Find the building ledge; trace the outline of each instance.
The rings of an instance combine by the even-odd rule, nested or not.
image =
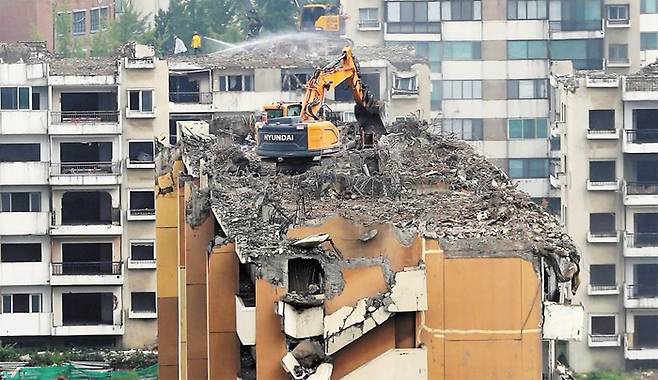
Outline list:
[[[128,318],[131,319],[156,319],[157,317],[157,311],[147,312],[135,312],[131,310],[130,310],[128,314]]]
[[[155,106],[152,112],[146,112],[131,110],[128,108],[126,108],[125,113],[125,117],[128,119],[151,119],[156,117],[156,111]]]
[[[133,260],[129,259],[127,263],[128,270],[129,269],[156,269],[157,264],[155,259],[153,260]]]
[[[613,22],[612,22],[608,20],[606,22],[606,27],[609,28],[616,28],[614,29],[621,28],[630,28],[631,26],[631,21],[629,20]]]
[[[153,213],[134,213],[133,210],[129,210],[127,214],[127,219],[131,221],[153,221],[156,219],[154,210]]]
[[[619,186],[619,181],[615,180],[616,181],[595,181],[587,180],[587,190],[592,191],[614,191],[618,190]]]
[[[588,232],[587,237],[587,241],[590,243],[617,243],[619,240],[619,236],[617,232],[605,233],[596,233]]]
[[[600,335],[590,334],[588,337],[588,347],[617,347],[621,346],[621,337],[619,334],[607,335]]]
[[[129,169],[154,169],[155,167],[155,163],[153,162],[148,163],[144,162],[135,162],[133,163],[129,161],[127,161],[127,163],[126,167]]]
[[[626,67],[630,67],[631,65],[630,61],[628,60],[626,61],[606,61],[606,66],[608,67],[615,68]]]
[[[619,140],[619,131],[615,129],[616,130],[598,130],[588,129],[587,134],[587,140]]]
[[[620,294],[620,290],[618,285],[604,286],[600,286],[588,284],[587,290],[587,294],[590,295],[595,296],[616,295]]]

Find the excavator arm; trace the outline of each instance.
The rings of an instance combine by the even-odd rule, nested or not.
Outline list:
[[[247,20],[247,39],[252,39],[258,36],[262,27],[262,21],[254,5],[251,0],[241,0],[242,8],[246,14]]]
[[[321,112],[325,102],[326,93],[345,81],[352,90],[355,106],[355,115],[361,128],[367,131],[373,131],[381,133],[386,132],[381,116],[381,107],[360,77],[360,68],[357,60],[353,55],[351,47],[344,47],[340,57],[323,68],[317,70],[307,83],[306,90],[302,103],[301,121],[306,122],[322,120]]]

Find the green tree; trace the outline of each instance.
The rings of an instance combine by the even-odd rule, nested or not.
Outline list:
[[[54,51],[66,57],[71,56],[73,49],[72,24],[72,17],[70,12],[66,12],[67,6],[67,1],[61,1],[63,2],[54,3],[53,7],[52,16],[53,20],[55,20],[55,44]]]
[[[297,12],[297,8],[294,2],[289,0],[255,0],[257,9],[263,23],[263,31],[272,32],[291,31],[296,28],[295,19]]]
[[[146,24],[145,17],[142,17],[134,8],[132,1],[125,1],[123,8],[123,12],[113,20],[101,20],[101,24],[99,30],[90,41],[90,56],[111,56],[115,54],[120,47],[127,42],[132,41],[145,42]]]

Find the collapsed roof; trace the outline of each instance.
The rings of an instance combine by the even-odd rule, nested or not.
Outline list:
[[[208,175],[208,189],[195,193],[187,213],[188,223],[195,224],[212,210],[227,238],[235,241],[240,255],[254,261],[278,255],[295,256],[305,251],[285,236],[290,227],[302,225],[317,225],[337,215],[364,226],[389,223],[397,229],[400,243],[408,243],[416,236],[439,240],[446,256],[499,257],[520,257],[533,263],[538,271],[543,257],[547,268],[561,282],[572,280],[572,290],[577,289],[580,257],[570,237],[561,231],[558,221],[513,184],[504,172],[493,165],[466,143],[450,137],[430,134],[426,125],[413,121],[394,124],[390,133],[381,137],[376,147],[365,149],[346,149],[323,164],[301,174],[283,175],[273,171],[257,157],[251,147],[235,144],[225,135],[205,135],[185,130],[180,148],[190,173],[193,177]],[[344,146],[353,146],[346,140]]]

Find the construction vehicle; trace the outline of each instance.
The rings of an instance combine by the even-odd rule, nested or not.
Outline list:
[[[301,102],[279,102],[267,104],[263,106],[263,112],[261,116],[261,121],[265,123],[269,119],[292,116],[300,116],[301,114],[302,105]]]
[[[242,8],[246,15],[247,19],[247,23],[246,28],[247,39],[253,39],[259,35],[263,25],[261,18],[251,0],[242,0]]]
[[[313,75],[307,82],[299,116],[289,115],[292,106],[300,103],[282,103],[281,112],[271,113],[281,117],[269,118],[257,126],[256,136],[258,155],[265,159],[275,159],[280,162],[297,160],[302,162],[319,161],[322,157],[337,152],[340,148],[340,133],[338,127],[326,118],[332,112],[324,101],[327,93],[345,81],[352,90],[355,106],[355,114],[363,141],[374,141],[374,136],[386,133],[382,117],[383,108],[359,77],[360,69],[357,59],[353,56],[352,47],[344,47],[340,57],[323,68],[316,69]]]
[[[298,31],[320,31],[336,33],[340,33],[342,29],[342,18],[339,7],[333,4],[317,3],[309,3],[300,7],[300,14],[298,22]]]

